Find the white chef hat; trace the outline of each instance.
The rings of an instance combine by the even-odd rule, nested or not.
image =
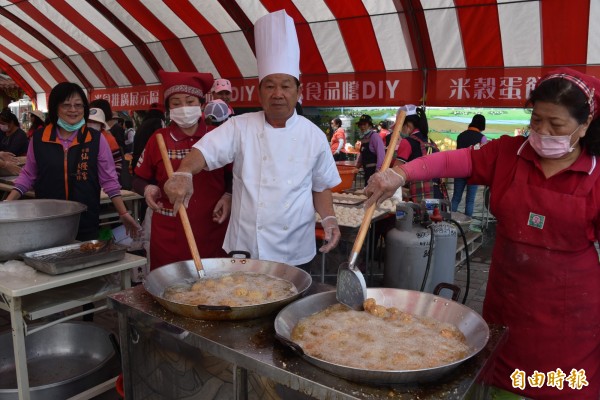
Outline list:
[[[259,18],[254,25],[254,33],[259,82],[265,77],[269,75],[278,73],[287,74],[299,79],[299,61],[300,53],[299,44],[293,19],[282,9]]]

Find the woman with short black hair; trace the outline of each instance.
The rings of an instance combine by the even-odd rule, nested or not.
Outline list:
[[[128,212],[122,199],[114,162],[108,143],[99,131],[87,127],[85,123],[89,116],[89,103],[83,90],[77,83],[63,82],[56,85],[50,93],[48,103],[48,124],[41,130],[35,131],[29,143],[26,163],[15,183],[14,189],[8,195],[7,200],[16,200],[33,187],[37,198],[74,200],[85,204],[87,208],[80,217],[77,239],[83,241],[98,239],[99,235],[100,196],[102,188],[110,198],[128,234],[133,237],[137,236],[141,227]]]

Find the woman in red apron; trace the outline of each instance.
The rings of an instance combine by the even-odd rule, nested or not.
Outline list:
[[[504,136],[476,150],[471,148],[435,154],[374,176],[365,192],[371,195],[370,202],[386,196],[409,180],[438,176],[469,177],[469,184],[489,184],[491,192],[491,210],[498,220],[496,239],[482,316],[490,323],[508,326],[508,341],[500,349],[489,384],[520,396],[538,399],[600,399],[600,262],[594,243],[600,236],[600,115],[600,81],[584,74],[565,68],[540,79],[529,100],[533,108],[529,138]]]
[[[168,178],[156,140],[156,133],[162,133],[173,169],[177,170],[182,160],[189,152],[192,147],[207,131],[200,105],[200,100],[211,87],[214,78],[208,73],[170,73],[159,70],[159,76],[163,84],[165,101],[170,113],[171,123],[166,127],[158,130],[150,138],[138,162],[133,185],[135,191],[144,196],[149,207],[153,209],[150,240],[150,268],[154,269],[167,264],[192,258],[179,216],[173,214],[172,205],[163,191],[163,187]],[[226,172],[223,168],[211,171],[204,171],[193,176],[194,193],[189,200],[188,215],[200,255],[204,258],[218,258],[226,255],[222,247],[227,227],[231,201],[231,175],[227,175],[230,182],[226,182]]]

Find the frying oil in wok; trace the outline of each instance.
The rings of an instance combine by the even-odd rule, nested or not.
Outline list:
[[[273,302],[285,299],[298,293],[297,289],[294,284],[286,280],[265,274],[246,272],[236,272],[213,277],[203,278],[189,284],[179,284],[168,287],[164,293],[164,298],[173,302],[190,305],[220,305],[233,307],[248,306]]]
[[[377,306],[372,298],[365,301],[365,311],[356,311],[340,304],[335,304],[320,312],[301,320],[292,331],[291,338],[294,342],[301,346],[305,353],[316,358],[343,366],[372,370],[389,370],[393,371],[432,368],[448,364],[461,359],[470,352],[464,335],[454,325],[438,321],[433,318],[413,315],[391,307]]]

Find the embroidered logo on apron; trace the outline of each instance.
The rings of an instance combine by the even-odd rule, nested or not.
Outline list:
[[[535,228],[542,229],[543,229],[544,224],[545,220],[545,216],[537,214],[530,212],[528,221],[527,225]]]

